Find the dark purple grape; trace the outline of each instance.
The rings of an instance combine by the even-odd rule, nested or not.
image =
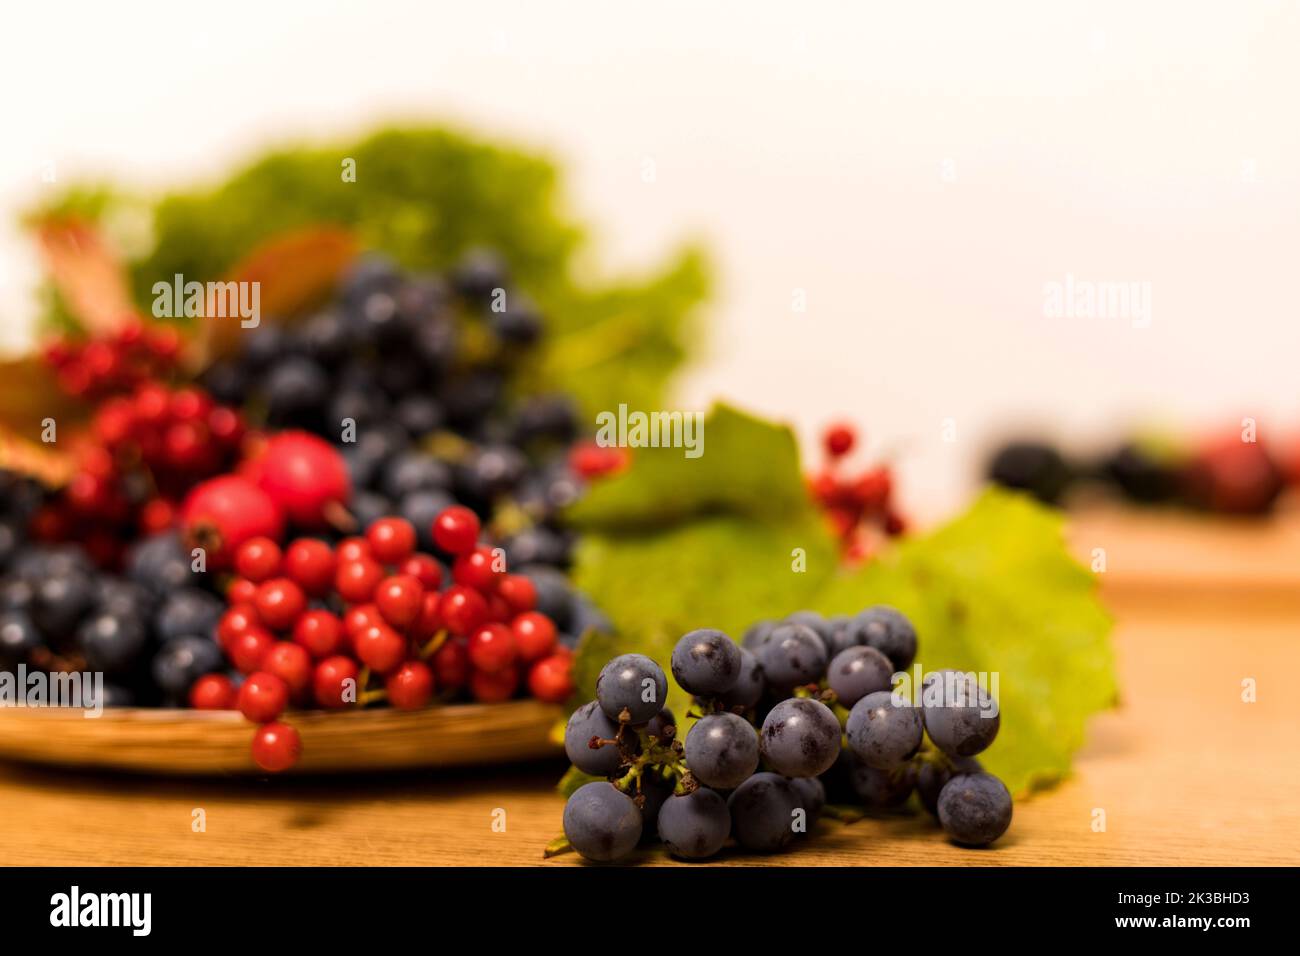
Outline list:
[[[658,813],[658,832],[671,854],[686,859],[703,859],[718,853],[731,831],[731,815],[725,800],[713,790],[701,787],[691,793],[670,796]]]
[[[893,668],[889,659],[875,648],[854,645],[842,651],[832,659],[827,672],[828,685],[835,693],[841,706],[851,709],[859,700],[872,693],[891,690]]]
[[[643,822],[642,813],[631,798],[608,782],[598,781],[586,784],[573,793],[566,804],[563,816],[563,827],[566,838],[576,851],[585,858],[599,862],[612,862],[628,855],[637,846],[642,834]]]
[[[840,750],[841,727],[833,712],[824,704],[810,698],[792,698],[777,703],[767,715],[760,734],[761,754],[771,768],[786,777],[814,777],[826,771],[835,763]]]
[[[800,808],[801,800],[790,781],[778,774],[762,772],[753,775],[738,786],[728,799],[728,808],[731,814],[733,834],[742,848],[770,854],[784,848],[795,836],[794,824],[796,811]]]
[[[710,628],[702,628],[687,633],[676,644],[671,656],[671,670],[678,685],[689,693],[698,697],[714,697],[728,692],[739,678],[741,661],[739,647],[722,631]]]

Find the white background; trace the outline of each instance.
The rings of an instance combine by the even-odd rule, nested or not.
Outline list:
[[[1129,421],[1226,428],[1251,414],[1266,436],[1300,424],[1296,280],[1300,246],[1300,10],[1296,2],[810,3],[476,3],[24,3],[8,7],[0,47],[4,142],[0,158],[0,342],[20,346],[32,313],[36,264],[11,219],[40,195],[42,165],[53,160],[61,179],[104,173],[151,187],[216,175],[270,141],[359,133],[385,119],[447,119],[551,151],[566,164],[572,201],[597,230],[599,270],[652,264],[682,238],[703,237],[713,248],[721,280],[701,361],[681,382],[680,401],[697,406],[718,395],[795,422],[807,437],[831,416],[848,415],[867,426],[874,450],[896,460],[909,509],[927,518],[947,512],[966,494],[985,445],[1016,421],[1044,423],[1073,444],[1097,441]],[[1042,286],[1070,273],[1080,279],[1151,282],[1154,322],[1145,330],[1120,320],[1045,319]],[[791,311],[793,290],[806,289],[808,312]],[[957,442],[940,441],[943,419],[956,421]],[[656,182],[641,181],[646,159],[656,164]]]

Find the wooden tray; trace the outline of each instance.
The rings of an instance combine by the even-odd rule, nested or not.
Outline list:
[[[291,773],[341,773],[494,763],[550,756],[563,752],[550,734],[564,714],[563,708],[531,699],[507,703],[452,705],[411,712],[381,709],[342,713],[314,712],[292,713],[286,720],[302,734],[303,756]],[[0,757],[42,764],[176,776],[216,774],[263,775],[249,755],[254,727],[237,712],[131,708],[105,710],[99,718],[87,719],[81,710],[0,707]]]

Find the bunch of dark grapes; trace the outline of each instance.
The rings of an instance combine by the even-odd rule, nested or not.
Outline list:
[[[402,516],[418,529],[420,547],[430,551],[429,529],[436,515],[455,503],[471,508],[504,544],[514,565],[568,566],[572,541],[557,519],[558,512],[581,494],[582,478],[569,464],[569,448],[578,430],[572,401],[560,395],[514,399],[510,386],[529,377],[529,361],[544,330],[540,315],[524,295],[512,287],[498,259],[477,253],[446,276],[405,276],[387,260],[367,258],[351,269],[331,306],[291,327],[265,325],[250,333],[240,355],[209,368],[202,381],[221,400],[241,407],[272,429],[299,428],[336,442],[347,461],[353,492],[350,507],[362,527],[385,515]]]
[[[989,480],[1004,487],[1027,492],[1047,505],[1067,505],[1076,492],[1090,488],[1115,495],[1138,506],[1171,505],[1227,515],[1266,515],[1272,511],[1285,488],[1286,475],[1283,463],[1266,440],[1246,441],[1237,433],[1209,438],[1190,449],[1180,449],[1164,443],[1126,441],[1094,460],[1076,460],[1048,441],[1016,440],[997,448],[985,467]]]
[[[26,512],[37,504],[42,493],[27,480],[9,473],[0,473],[7,508],[0,526],[0,669],[12,672],[20,665],[47,672],[102,672],[105,679],[102,706],[183,705],[192,683],[204,674],[224,669],[227,665],[212,636],[223,605],[204,585],[203,576],[193,572],[190,555],[175,534],[162,534],[139,542],[128,551],[123,576],[102,571],[82,548],[72,544],[49,545],[25,539]]]
[[[775,853],[810,832],[832,798],[847,796],[875,811],[901,807],[913,792],[957,844],[984,846],[999,838],[1010,824],[1013,803],[1006,787],[973,759],[993,742],[999,726],[996,706],[972,674],[949,671],[929,673],[913,702],[894,692],[893,675],[910,667],[916,654],[916,634],[910,622],[895,609],[877,605],[851,617],[827,619],[808,611],[752,626],[739,646],[720,630],[700,629],[684,635],[672,652],[671,671],[678,685],[693,695],[696,720],[682,742],[677,739],[674,715],[662,706],[668,683],[661,667],[645,655],[625,654],[609,662],[598,676],[596,699],[575,710],[566,727],[565,751],[579,771],[606,779],[584,784],[570,796],[563,815],[566,841],[585,858],[606,862],[625,858],[640,844],[658,838],[673,855],[690,860],[711,857],[731,839],[746,851]]]

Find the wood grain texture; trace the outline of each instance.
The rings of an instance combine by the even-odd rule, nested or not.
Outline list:
[[[551,730],[564,716],[564,708],[529,699],[494,705],[464,704],[404,713],[386,708],[344,713],[310,712],[287,717],[303,738],[303,758],[291,773],[353,772],[505,762],[555,754],[562,750],[551,738]],[[0,756],[58,766],[123,770],[169,776],[203,774],[261,775],[250,755],[251,725],[237,712],[149,709],[106,710],[97,718],[88,719],[82,710],[5,708],[0,709]]]
[[[1300,667],[1300,589],[1198,584],[1180,587],[1167,575],[1150,588],[1107,573],[1103,588],[1118,622],[1116,641],[1124,695],[1122,707],[1095,719],[1071,780],[1050,792],[1019,803],[1010,832],[989,851],[962,850],[952,845],[921,815],[820,824],[813,840],[793,852],[766,858],[727,853],[715,865],[1081,865],[1300,864],[1300,750],[1291,679]],[[559,833],[563,801],[552,791],[563,762],[549,761],[531,766],[337,778],[162,780],[0,765],[0,861],[11,864],[246,864],[582,865],[572,854],[542,863],[542,848]],[[1173,554],[1215,553],[1213,527],[1175,523],[1161,532]],[[1127,546],[1122,522],[1105,526],[1108,551],[1119,555]],[[1258,702],[1241,702],[1241,680],[1257,680]],[[661,851],[642,851],[634,860],[647,864],[671,864]],[[191,831],[196,807],[206,813],[206,832]],[[1106,811],[1106,832],[1091,829],[1095,809]],[[1094,536],[1081,525],[1073,536],[1076,543]],[[505,810],[505,832],[492,828]]]

